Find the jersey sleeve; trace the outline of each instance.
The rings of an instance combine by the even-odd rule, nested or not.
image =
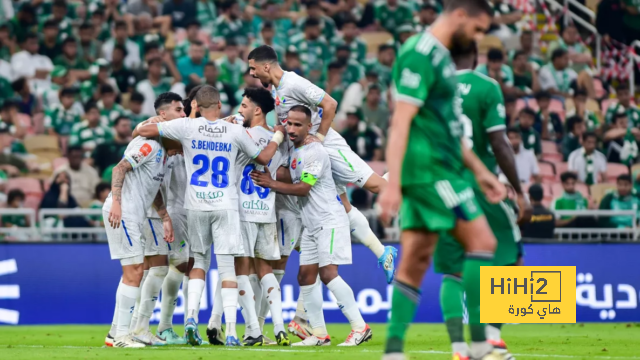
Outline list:
[[[255,143],[245,128],[239,130],[238,134],[240,135],[236,137],[236,144],[241,152],[242,152],[252,159],[254,159],[260,154],[261,150]]]
[[[408,49],[401,51],[401,55],[394,65],[393,70],[393,80],[396,100],[399,100],[421,107],[427,97],[430,88],[433,83],[435,75],[434,68],[438,65],[433,63],[437,57],[430,57],[418,50],[422,47],[428,47],[430,44],[421,44],[432,39],[422,37],[415,45],[415,49]],[[436,46],[435,43],[431,46]]]
[[[180,141],[187,136],[187,125],[188,118],[182,118],[173,120],[159,123],[157,125],[160,136],[165,137],[169,139]]]
[[[486,112],[484,118],[482,121],[482,125],[486,133],[503,130],[506,128],[506,112],[502,92],[498,84],[494,82],[491,82],[486,94]]]
[[[293,84],[293,88],[291,94],[300,101],[311,106],[317,106],[323,99],[326,92],[306,79],[301,77],[297,77]]]
[[[322,150],[318,150],[314,149],[316,147],[308,147],[305,151],[303,161],[303,166],[302,173],[300,181],[308,184],[314,186],[317,181],[320,177],[326,165],[325,157],[327,157],[326,153]]]
[[[130,163],[133,169],[135,169],[144,164],[150,161],[155,161],[156,154],[160,148],[160,146],[156,141],[138,137],[139,141],[132,141],[127,147],[124,154],[124,158]]]

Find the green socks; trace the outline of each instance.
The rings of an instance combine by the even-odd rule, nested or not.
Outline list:
[[[485,325],[480,322],[480,266],[491,266],[493,261],[493,254],[489,253],[467,253],[463,269],[463,283],[466,294],[467,306],[469,317],[469,323],[472,342],[486,342]]]
[[[398,353],[403,351],[404,340],[409,324],[413,321],[420,299],[420,290],[410,285],[395,280],[394,285],[392,299],[391,314],[391,318],[389,323],[387,339],[385,349],[385,353]]]
[[[464,288],[461,280],[458,276],[452,275],[443,275],[442,284],[440,290],[440,303],[445,323],[452,343],[464,342],[463,324],[464,300]]]

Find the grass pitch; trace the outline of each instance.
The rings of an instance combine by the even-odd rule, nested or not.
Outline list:
[[[0,360],[39,359],[152,359],[156,360],[171,359],[209,359],[222,356],[225,360],[264,359],[320,359],[343,360],[380,359],[386,333],[386,324],[370,324],[374,333],[372,341],[358,347],[351,348],[337,347],[337,343],[343,342],[350,330],[349,325],[328,325],[329,332],[332,336],[332,346],[308,348],[277,347],[273,346],[257,348],[231,348],[207,346],[194,347],[188,346],[169,346],[130,350],[107,348],[102,344],[109,326],[0,326]],[[559,359],[574,360],[601,359],[640,360],[640,324],[610,324],[535,325],[508,325],[503,328],[503,336],[515,358],[526,360],[544,360]],[[444,324],[418,324],[411,327],[406,348],[410,359],[451,359],[449,344]],[[203,337],[206,331],[203,324],[200,328]],[[182,332],[182,326],[175,326],[176,332]],[[244,333],[244,328],[238,327],[238,334]],[[267,323],[268,332],[272,331],[271,325]],[[295,337],[294,342],[300,341]]]

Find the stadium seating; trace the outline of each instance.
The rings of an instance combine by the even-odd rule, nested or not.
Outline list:
[[[601,184],[597,184],[591,185],[590,189],[591,197],[594,201],[595,200],[598,204],[602,198],[603,198],[607,191],[616,189],[616,185],[611,183],[605,183]]]
[[[490,49],[495,48],[499,49],[503,49],[503,45],[501,40],[498,37],[490,35],[486,35],[488,36],[484,36],[478,45],[478,53],[481,54],[487,54]]]
[[[558,182],[560,179],[561,174],[567,171],[568,171],[568,164],[565,162],[557,162],[554,164],[555,168]]]
[[[552,163],[544,161],[539,161],[538,166],[539,166],[540,174],[543,180],[541,181],[546,182],[553,182],[556,180],[556,176],[554,166]]]
[[[390,33],[386,32],[370,32],[361,34],[361,38],[367,45],[367,50],[368,54],[377,54],[378,48],[381,45],[393,39],[393,37]]]
[[[626,165],[613,163],[608,163],[607,166],[606,176],[607,182],[610,182],[615,183],[617,177],[620,175],[629,173],[629,169]]]
[[[24,141],[24,145],[27,151],[32,154],[46,158],[52,160],[61,156],[59,141],[58,137],[50,135],[33,135],[25,138]]]

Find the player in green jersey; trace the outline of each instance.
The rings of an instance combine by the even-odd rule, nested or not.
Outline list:
[[[486,32],[491,22],[493,11],[485,0],[452,0],[447,2],[443,13],[429,30],[411,37],[403,45],[393,70],[393,78],[396,102],[387,152],[387,162],[389,169],[389,182],[379,199],[383,220],[387,220],[401,207],[401,242],[403,250],[394,285],[391,316],[384,359],[404,359],[403,351],[404,339],[408,325],[413,320],[420,296],[420,286],[441,232],[449,232],[464,245],[466,254],[463,266],[463,283],[467,298],[472,343],[471,354],[475,360],[504,359],[486,340],[484,324],[480,324],[480,266],[492,266],[496,240],[476,200],[470,182],[461,176],[467,168],[472,171],[489,200],[498,203],[506,194],[506,189],[467,146],[461,146],[463,127],[459,119],[461,112],[460,102],[456,101],[457,85],[454,68],[449,50],[456,52],[467,49]]]
[[[463,122],[465,136],[471,148],[488,169],[497,170],[498,163],[515,190],[523,217],[530,216],[531,208],[525,198],[519,182],[513,152],[505,136],[506,124],[504,103],[500,86],[496,81],[474,70],[477,56],[475,45],[468,52],[452,55],[457,69],[458,88],[463,113],[459,119]],[[434,254],[434,268],[436,273],[444,274],[440,291],[440,304],[452,345],[453,358],[461,360],[469,359],[469,350],[463,334],[463,300],[464,290],[461,279],[466,251],[461,244],[448,234],[444,234],[439,241]],[[522,253],[520,245],[520,233],[512,207],[505,200],[495,204],[488,201],[470,173],[466,171],[465,176],[472,185],[477,200],[497,241],[493,264],[497,266],[515,265]],[[487,341],[499,352],[503,353],[507,359],[511,358],[500,335],[501,324],[488,324],[486,328]]]

